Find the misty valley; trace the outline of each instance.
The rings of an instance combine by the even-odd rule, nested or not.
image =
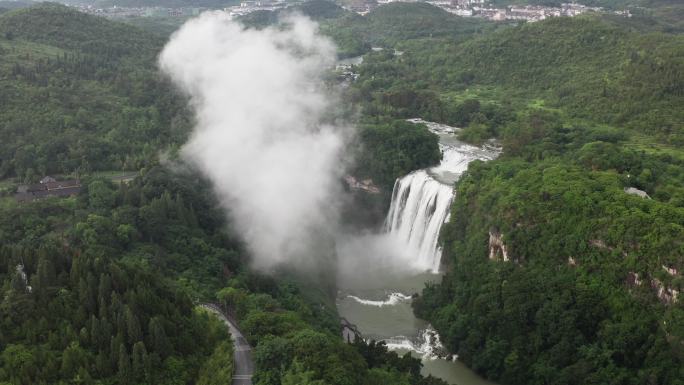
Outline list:
[[[422,1],[312,0],[307,1],[157,0],[57,3],[10,0],[0,2],[0,385],[496,385],[573,384],[684,385],[684,63],[684,4],[676,0],[496,0]]]

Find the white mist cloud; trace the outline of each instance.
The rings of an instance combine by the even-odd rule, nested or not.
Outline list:
[[[340,129],[319,123],[331,104],[321,81],[323,74],[334,62],[336,56],[334,44],[317,33],[317,24],[301,16],[292,16],[285,21],[286,28],[245,29],[222,12],[205,13],[188,22],[174,34],[160,56],[160,67],[181,88],[188,93],[197,117],[197,124],[189,141],[182,149],[182,155],[211,179],[219,196],[253,254],[256,267],[269,268],[284,262],[301,263],[312,257],[318,236],[336,222],[335,206],[344,140]]]

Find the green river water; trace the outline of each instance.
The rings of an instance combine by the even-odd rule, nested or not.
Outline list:
[[[428,281],[439,281],[441,276],[433,274],[389,275],[376,272],[365,275],[358,275],[351,279],[343,279],[343,286],[338,294],[337,305],[339,314],[358,327],[364,338],[371,338],[377,340],[389,340],[388,346],[401,354],[410,351],[399,342],[413,344],[412,355],[423,360],[423,374],[429,374],[443,379],[451,384],[466,385],[496,385],[482,378],[465,366],[462,362],[431,357],[423,352],[417,352],[424,343],[422,336],[424,331],[430,326],[426,321],[418,319],[413,315],[409,296],[420,291]],[[395,294],[393,303],[387,303],[393,293],[401,293],[401,296]],[[358,300],[376,302],[362,303]]]

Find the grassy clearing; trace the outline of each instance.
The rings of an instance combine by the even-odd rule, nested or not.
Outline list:
[[[494,86],[479,85],[470,87],[464,90],[441,92],[440,99],[448,103],[459,104],[469,99],[475,99],[479,100],[481,104],[510,105],[515,110],[533,106],[550,110],[553,108],[545,106],[545,100],[541,99],[531,99],[529,95],[519,90]]]
[[[477,99],[484,103],[493,103],[500,104],[502,100],[504,100],[505,91],[499,87],[487,86],[475,86],[459,91],[451,91],[442,93],[441,98],[446,101],[457,103],[460,103],[468,99]]]
[[[680,160],[684,160],[684,149],[665,143],[660,142],[657,138],[633,131],[629,140],[623,145],[634,149],[644,151],[645,153],[657,155],[661,154],[665,154]]]

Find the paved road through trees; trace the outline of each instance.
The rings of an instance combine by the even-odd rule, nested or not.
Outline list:
[[[234,346],[234,365],[232,385],[251,385],[254,372],[254,364],[252,356],[252,349],[237,326],[223,310],[218,306],[214,304],[202,304],[201,306],[215,314],[225,323],[228,328],[232,338]]]

